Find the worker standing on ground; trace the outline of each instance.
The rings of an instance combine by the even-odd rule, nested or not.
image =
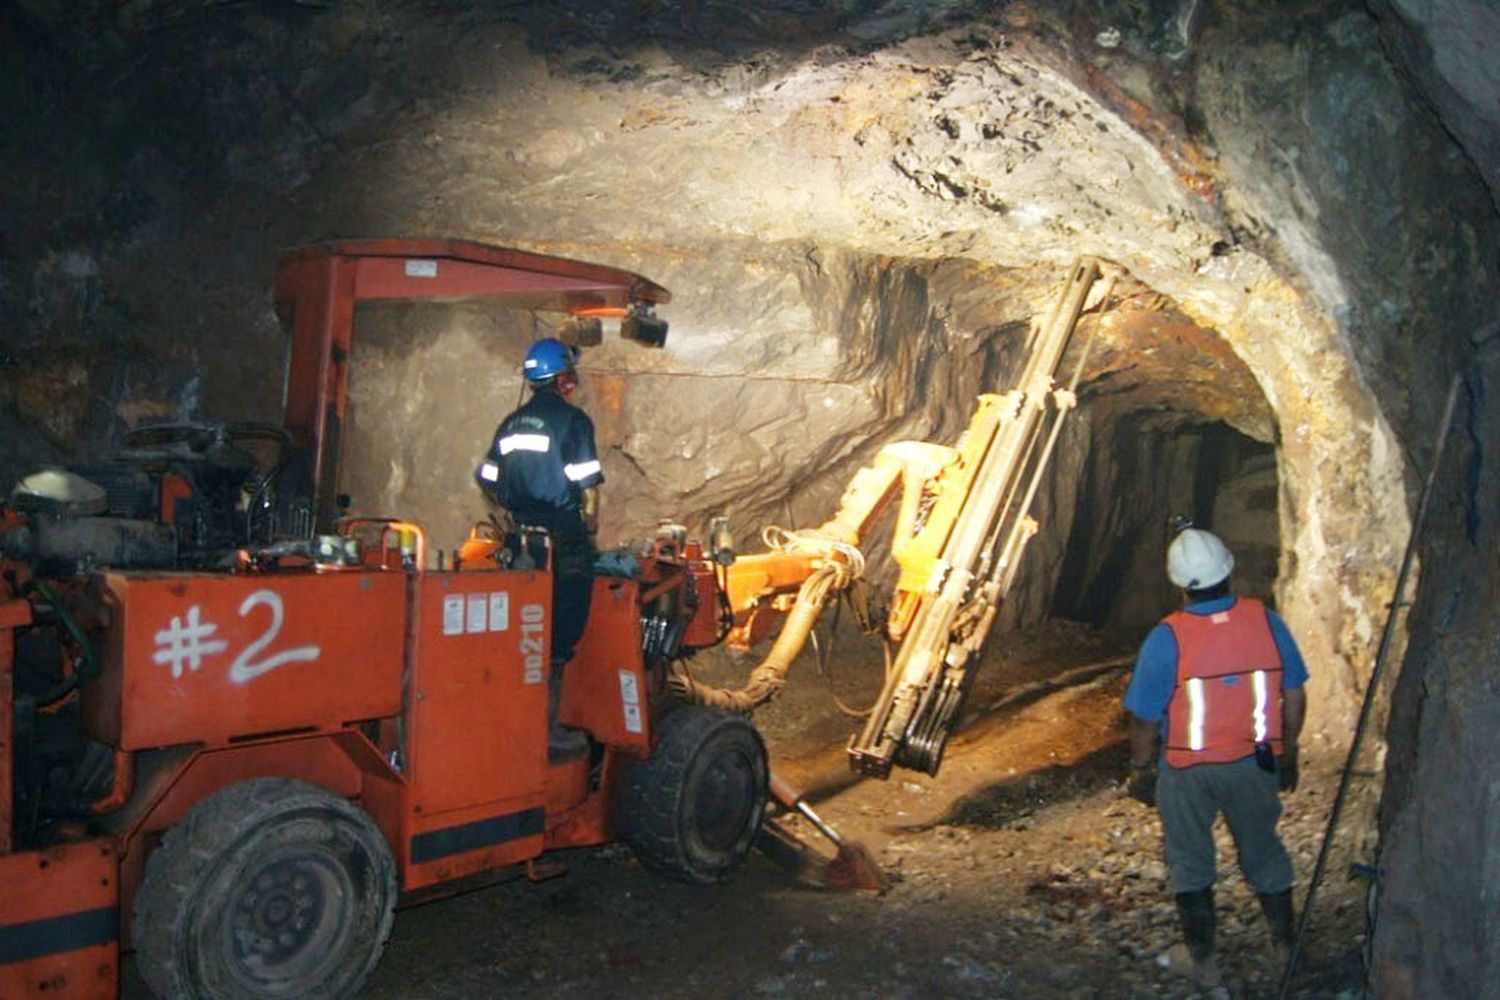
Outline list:
[[[1282,811],[1278,791],[1294,791],[1298,783],[1297,742],[1305,715],[1307,670],[1291,634],[1280,617],[1258,600],[1236,597],[1229,591],[1234,559],[1217,535],[1190,527],[1174,537],[1167,554],[1168,576],[1185,594],[1185,607],[1161,620],[1142,645],[1124,701],[1130,716],[1131,773],[1129,795],[1160,810],[1166,855],[1194,980],[1200,989],[1225,996],[1215,956],[1214,884],[1217,877],[1212,824],[1223,812],[1233,834],[1243,875],[1257,894],[1269,924],[1278,974],[1293,941],[1292,863],[1275,829]],[[1158,765],[1158,737],[1166,744]]]
[[[553,722],[553,745],[576,744],[578,733],[560,731],[555,722],[562,671],[585,628],[590,605],[598,510],[598,487],[604,479],[596,448],[593,422],[568,399],[578,387],[575,351],[552,337],[534,343],[524,358],[523,374],[531,390],[532,398],[502,421],[475,476],[483,488],[511,514],[519,528],[544,528],[551,538],[553,554],[553,609],[549,717]]]

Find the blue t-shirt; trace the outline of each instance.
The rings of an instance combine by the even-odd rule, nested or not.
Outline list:
[[[1132,715],[1149,722],[1163,720],[1176,684],[1178,653],[1175,635],[1170,627],[1164,622],[1158,624],[1146,638],[1135,661],[1134,672],[1124,699],[1124,706]],[[1282,660],[1282,690],[1300,689],[1306,682],[1309,673],[1290,632],[1277,612],[1267,608],[1267,618],[1274,641]],[[1189,604],[1185,609],[1189,613],[1204,616],[1227,610],[1238,600],[1233,595]]]

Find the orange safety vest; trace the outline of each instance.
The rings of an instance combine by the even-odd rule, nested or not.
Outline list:
[[[1174,767],[1237,761],[1254,753],[1256,743],[1268,742],[1277,756],[1282,750],[1282,660],[1271,631],[1264,604],[1255,599],[1239,598],[1229,609],[1206,615],[1177,611],[1163,620],[1174,633],[1178,650],[1176,684],[1167,711],[1166,763]]]

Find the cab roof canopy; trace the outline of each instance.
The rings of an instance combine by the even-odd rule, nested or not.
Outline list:
[[[331,297],[329,293],[355,301],[497,299],[504,307],[564,312],[584,316],[623,316],[630,304],[661,304],[671,300],[668,290],[636,273],[608,266],[459,239],[417,238],[346,240],[313,244],[283,252],[279,262],[275,287],[277,305],[284,322],[292,323],[299,305],[307,300]],[[325,283],[336,272],[342,280],[332,289]]]
[[[284,422],[295,447],[283,481],[311,500],[318,526],[325,527],[332,521],[340,435],[346,412],[349,362],[353,353],[355,304],[365,300],[491,301],[500,307],[563,312],[582,317],[625,317],[634,307],[645,308],[670,301],[668,290],[635,273],[616,268],[459,239],[417,238],[331,241],[284,251],[275,278],[276,311],[291,333]]]

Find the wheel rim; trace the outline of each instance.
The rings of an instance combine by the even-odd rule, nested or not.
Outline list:
[[[757,809],[757,769],[752,757],[735,747],[714,756],[707,764],[700,778],[692,812],[695,833],[700,842],[709,850],[719,852],[732,851],[740,845]]]
[[[222,922],[229,970],[244,986],[261,988],[278,984],[319,982],[340,960],[351,933],[355,892],[348,870],[333,857],[320,851],[306,851],[267,859],[240,881]]]

